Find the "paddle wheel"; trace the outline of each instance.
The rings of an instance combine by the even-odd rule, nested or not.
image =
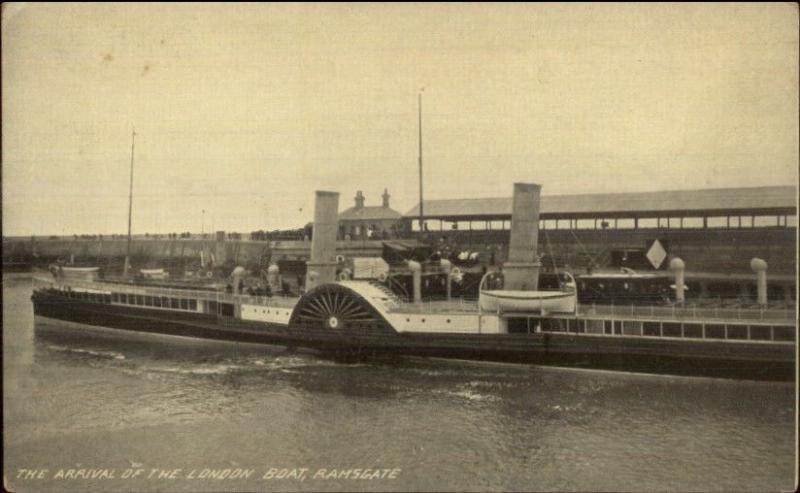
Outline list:
[[[303,296],[295,307],[289,322],[290,326],[303,326],[313,328],[322,328],[334,331],[345,332],[367,332],[396,333],[381,314],[357,293],[349,288],[336,284],[324,284],[314,289]]]

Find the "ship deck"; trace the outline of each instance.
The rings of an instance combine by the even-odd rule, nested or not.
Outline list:
[[[671,321],[781,323],[796,326],[796,309],[767,307],[763,308],[750,308],[694,304],[663,306],[644,306],[631,304],[621,305],[578,305],[577,313],[562,314],[552,313],[553,317],[587,318],[609,320],[648,320]],[[75,288],[101,291],[105,290],[133,294],[146,294],[156,296],[188,296],[201,300],[284,308],[293,308],[297,303],[298,297],[277,295],[269,297],[227,293],[222,291],[163,287],[144,285],[70,280],[64,283],[42,276],[34,276],[34,282],[46,286],[68,285]],[[418,303],[397,300],[388,311],[396,313],[421,314],[453,313],[458,314],[481,314],[477,300],[461,298],[456,298],[449,300],[424,300]],[[506,317],[522,317],[539,316],[535,314],[506,312],[499,314]]]
[[[778,308],[748,308],[700,305],[694,304],[665,306],[615,305],[593,305],[580,305],[575,314],[552,313],[551,316],[600,319],[667,320],[717,321],[780,322],[795,323],[796,311],[792,309]],[[453,299],[451,300],[425,300],[420,303],[400,303],[391,312],[416,314],[431,313],[480,313],[477,300]],[[522,313],[504,312],[502,316],[533,316],[529,313]]]

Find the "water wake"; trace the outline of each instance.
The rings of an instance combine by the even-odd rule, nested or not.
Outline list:
[[[47,348],[53,351],[82,354],[86,354],[87,355],[105,359],[124,360],[126,359],[125,355],[121,353],[113,351],[93,350],[81,348],[74,348],[66,346],[51,345]]]

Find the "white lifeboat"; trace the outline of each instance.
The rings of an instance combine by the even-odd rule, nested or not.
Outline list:
[[[558,291],[523,291],[501,290],[491,290],[489,291],[481,291],[479,297],[479,304],[482,311],[491,312],[513,312],[562,313],[574,313],[576,304],[576,296],[574,292]]]
[[[94,280],[98,278],[99,267],[84,267],[64,266],[59,267],[59,275],[65,279],[84,280]]]
[[[140,269],[140,272],[144,278],[149,279],[164,279],[169,277],[169,274],[162,268],[157,268],[155,269]]]
[[[494,289],[484,289],[485,280],[492,273],[487,273],[481,281],[479,295],[479,306],[481,311],[498,313],[507,312],[536,313],[574,313],[576,309],[577,297],[575,290],[552,291],[529,291]]]

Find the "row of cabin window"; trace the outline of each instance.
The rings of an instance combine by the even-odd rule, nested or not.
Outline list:
[[[602,332],[606,334],[695,338],[718,339],[748,339],[747,327],[742,325],[730,325],[726,328],[725,324],[705,324],[705,332],[703,336],[703,325],[695,323],[684,323],[672,322],[663,322],[659,328],[659,322],[640,321],[557,319],[530,319],[525,325],[519,322],[527,322],[519,318],[513,329],[509,324],[509,332],[523,332],[526,324],[530,329],[539,324],[541,331],[556,332],[574,332],[583,333],[588,331],[593,332],[602,326]],[[796,329],[791,326],[776,325],[771,327],[767,326],[752,325],[750,329],[750,340],[764,340],[791,341],[795,340]]]
[[[141,306],[146,306],[194,311],[197,310],[197,299],[181,299],[165,297],[139,295],[122,293],[112,293],[111,298],[112,302]]]
[[[111,303],[112,299],[112,295],[101,293],[93,293],[77,291],[68,290],[64,292],[67,297],[75,299],[95,302],[100,303]]]

